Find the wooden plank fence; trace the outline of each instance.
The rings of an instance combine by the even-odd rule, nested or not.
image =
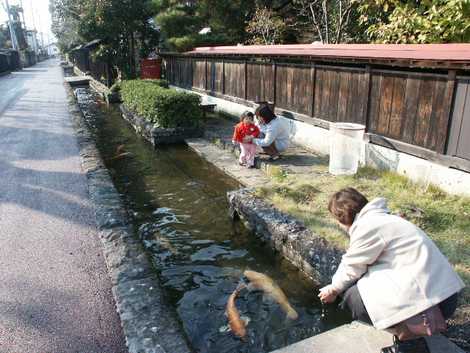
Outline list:
[[[307,61],[301,63],[263,62],[234,57],[215,57],[165,56],[167,78],[172,85],[189,88],[232,101],[249,104],[260,101],[273,102],[278,110],[306,122],[327,126],[329,122],[351,122],[364,124],[374,143],[380,143],[410,153],[441,161],[444,155],[447,159],[447,164],[470,170],[470,145],[461,138],[459,143],[459,132],[450,133],[450,128],[470,130],[470,111],[463,120],[463,114],[453,114],[456,87],[460,92],[458,97],[470,107],[470,89],[467,78],[456,77],[455,69],[444,72],[433,72],[415,69],[408,71],[363,64],[358,66],[318,63]],[[452,124],[451,115],[467,123]],[[464,103],[459,103],[461,111]],[[423,149],[432,153],[422,153]]]

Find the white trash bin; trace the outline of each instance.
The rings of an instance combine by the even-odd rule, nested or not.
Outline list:
[[[350,123],[330,123],[330,151],[329,172],[334,175],[352,175],[356,173],[362,153],[362,149],[364,148],[363,138],[365,130],[365,126],[360,124]]]

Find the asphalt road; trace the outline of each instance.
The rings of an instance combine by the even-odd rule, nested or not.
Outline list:
[[[59,352],[114,353],[126,352],[123,335],[111,292],[111,284],[101,252],[101,245],[97,235],[92,206],[87,193],[86,179],[81,169],[78,149],[67,107],[67,103],[61,70],[56,60],[51,60],[0,78],[0,353],[55,353]]]

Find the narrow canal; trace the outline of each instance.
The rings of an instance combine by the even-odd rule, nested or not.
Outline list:
[[[142,241],[152,259],[168,298],[175,307],[183,328],[194,351],[203,353],[244,352],[269,352],[347,322],[348,317],[332,307],[328,308],[325,316],[317,297],[318,289],[292,266],[261,243],[239,222],[233,222],[229,219],[226,192],[241,187],[236,181],[226,176],[184,145],[161,147],[155,151],[151,145],[136,135],[133,129],[122,119],[116,106],[106,107],[89,89],[79,88],[75,92],[86,119],[96,139],[96,143],[127,209],[136,234]],[[276,302],[259,292],[243,289],[235,301],[243,320],[248,323],[246,340],[242,341],[229,330],[225,311],[228,298],[242,278],[246,269],[266,274],[280,286],[299,315],[297,320],[289,319]]]

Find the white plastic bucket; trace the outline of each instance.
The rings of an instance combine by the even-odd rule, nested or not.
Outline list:
[[[330,151],[329,172],[334,175],[351,175],[356,173],[358,168],[362,152],[364,146],[363,141],[365,126],[360,124],[350,123],[330,123]]]

